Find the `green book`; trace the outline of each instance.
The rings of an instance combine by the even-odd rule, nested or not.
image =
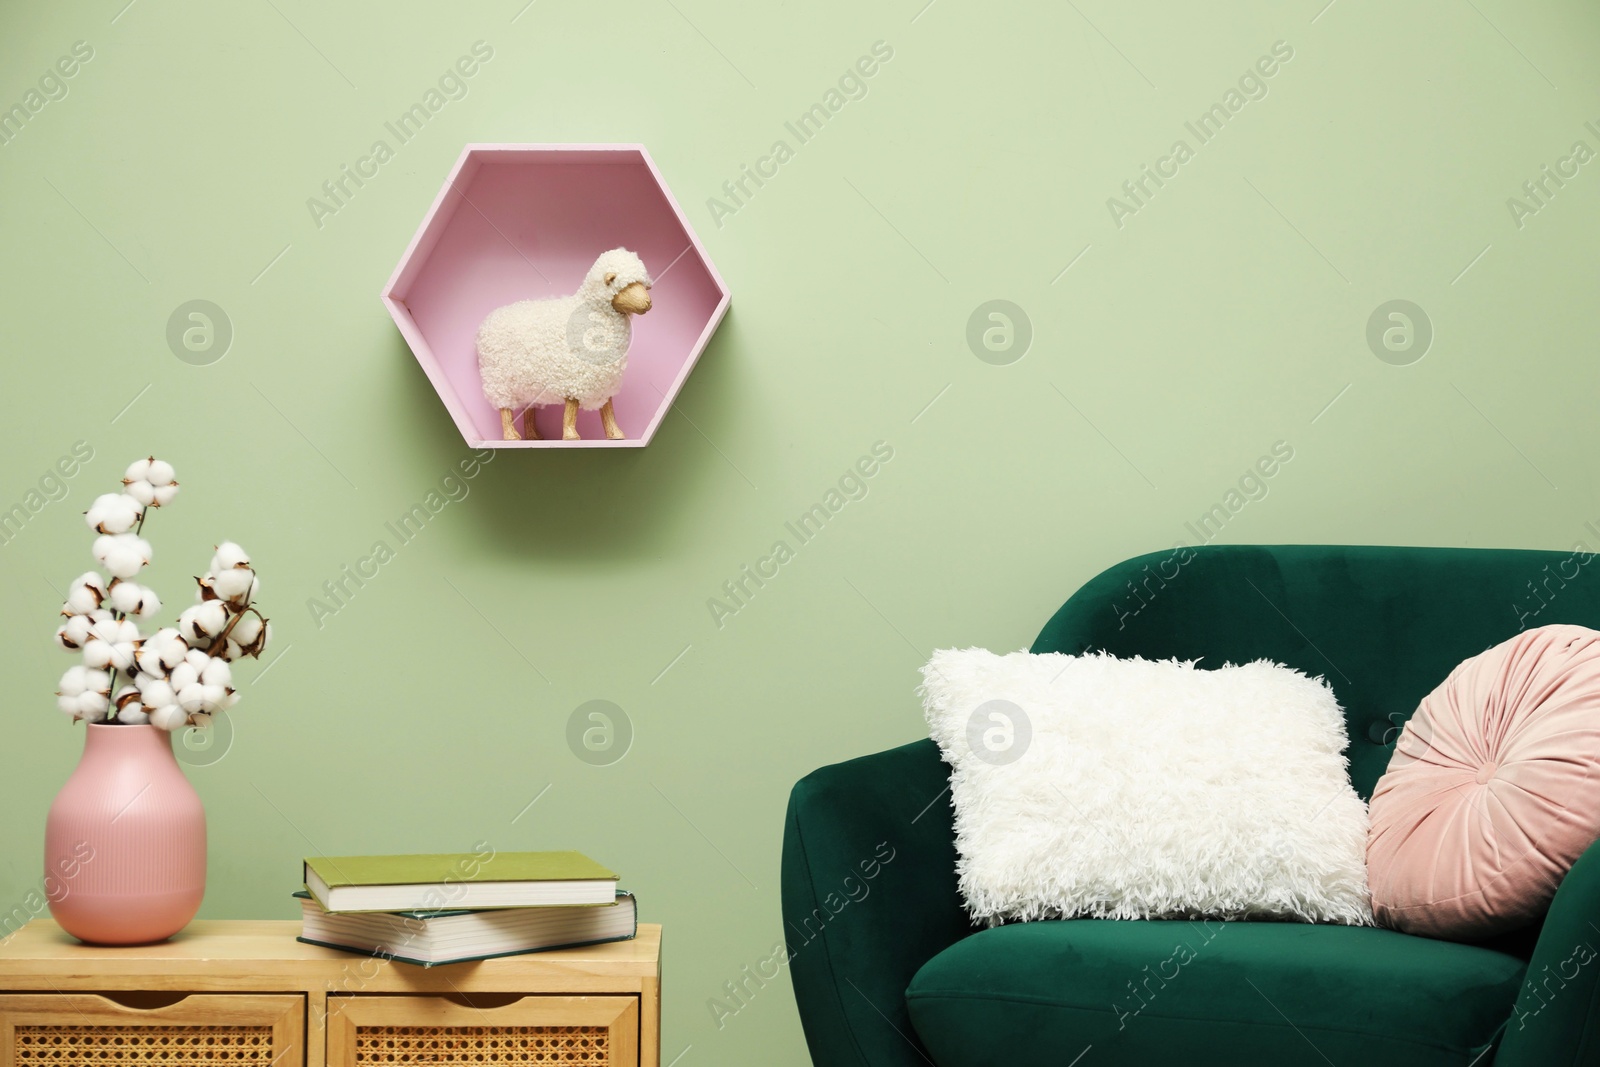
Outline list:
[[[304,882],[309,893],[329,912],[375,912],[463,910],[549,906],[615,905],[618,875],[576,851],[498,853],[487,850],[473,853],[371,856],[307,857],[304,862]]]
[[[302,942],[428,967],[634,938],[637,928],[637,905],[632,894],[616,892],[614,907],[547,907],[388,913],[329,913],[305,891],[295,893],[302,905]]]

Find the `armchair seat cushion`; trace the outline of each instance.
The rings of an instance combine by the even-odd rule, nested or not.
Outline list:
[[[1091,920],[1025,922],[989,929],[961,940],[926,962],[906,990],[911,1023],[938,1067],[976,1067],[1030,1063],[1067,1065],[1092,1045],[1087,1063],[1205,1067],[1359,1063],[1364,1067],[1469,1067],[1495,1039],[1522,984],[1525,961],[1488,948],[1440,941],[1373,928],[1272,922]]]

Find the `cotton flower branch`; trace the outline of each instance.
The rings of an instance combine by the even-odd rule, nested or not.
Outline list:
[[[271,638],[270,622],[254,605],[260,584],[247,553],[230,540],[217,545],[208,571],[197,579],[197,601],[180,613],[175,625],[144,634],[138,626],[162,610],[156,592],[135,580],[152,559],[152,548],[141,534],[150,509],[171,504],[179,489],[171,464],[151,456],[129,465],[123,480],[123,492],[100,495],[85,513],[85,522],[97,535],[91,553],[106,572],[88,571],[72,582],[54,638],[59,648],[79,654],[82,661],[64,674],[57,693],[59,710],[73,719],[99,723],[150,724],[167,731],[208,724],[213,716],[238,702],[231,664],[245,658],[260,658]]]

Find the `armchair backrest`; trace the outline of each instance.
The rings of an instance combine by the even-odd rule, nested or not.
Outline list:
[[[1326,546],[1230,546],[1186,547],[1140,556],[1115,565],[1085,584],[1051,619],[1032,646],[1035,652],[1102,650],[1118,655],[1200,660],[1203,668],[1267,658],[1328,679],[1346,712],[1352,784],[1367,799],[1386,767],[1400,728],[1425,696],[1462,660],[1531,627],[1560,622],[1600,629],[1600,557],[1580,548],[1569,551]]]

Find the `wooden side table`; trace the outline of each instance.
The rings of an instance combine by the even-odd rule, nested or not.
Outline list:
[[[167,943],[129,948],[84,947],[49,920],[34,920],[0,946],[0,1067],[70,1064],[79,1067],[134,1063],[179,1067],[361,1067],[404,1064],[561,1065],[569,1067],[660,1067],[660,925],[640,924],[634,940],[425,969],[298,943],[296,921],[197,921]]]

